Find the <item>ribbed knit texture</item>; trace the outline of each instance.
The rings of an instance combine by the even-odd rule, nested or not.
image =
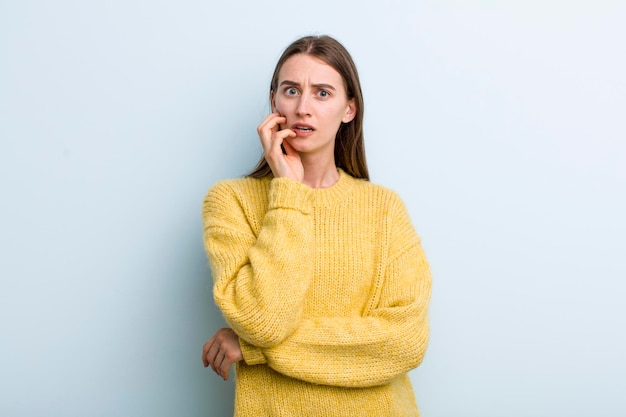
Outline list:
[[[330,188],[315,189],[285,178],[239,179],[220,182],[209,190],[203,206],[204,238],[214,280],[214,297],[227,322],[239,336],[244,358],[236,367],[235,417],[327,416],[332,417],[398,417],[419,415],[407,371],[419,365],[425,353],[428,340],[427,308],[431,290],[431,279],[428,264],[404,205],[395,193],[365,181],[355,179],[340,170],[340,180]]]

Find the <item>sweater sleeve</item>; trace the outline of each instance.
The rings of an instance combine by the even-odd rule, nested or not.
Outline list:
[[[311,282],[313,271],[313,262],[309,254],[312,245],[313,235],[310,207],[311,192],[309,187],[285,178],[277,178],[270,182],[268,198],[268,210],[257,233],[249,223],[246,213],[246,202],[242,200],[228,183],[219,183],[209,191],[203,205],[204,241],[211,266],[214,283],[214,299],[228,323],[248,347],[245,355],[257,362],[261,359],[259,348],[273,346],[281,342],[294,332],[300,323],[302,312],[302,300]]]
[[[348,387],[365,387],[385,384],[420,364],[425,354],[429,336],[427,311],[431,290],[431,279],[430,270],[419,240],[402,205],[396,226],[390,237],[390,249],[378,287],[378,293],[371,308],[360,317],[328,317],[302,320],[296,331],[278,345],[262,350],[262,356],[256,356],[251,363],[264,363],[282,374],[312,383]]]

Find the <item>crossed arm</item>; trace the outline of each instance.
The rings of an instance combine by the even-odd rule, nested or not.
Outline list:
[[[327,317],[308,319],[302,317],[302,301],[313,272],[309,256],[311,227],[305,198],[283,198],[286,194],[303,192],[292,180],[274,180],[270,194],[270,207],[257,238],[244,224],[224,223],[224,213],[218,217],[220,224],[215,224],[207,217],[205,236],[215,281],[215,299],[231,328],[221,329],[204,345],[202,356],[204,364],[226,379],[231,363],[243,360],[250,365],[265,364],[286,375],[313,383],[357,387],[383,384],[418,365],[424,356],[428,340],[427,306],[430,294],[430,272],[419,241],[411,226],[403,206],[397,208],[399,221],[391,240],[390,252],[369,307],[360,317]],[[208,197],[204,215],[217,214]],[[228,190],[214,190],[219,194]]]

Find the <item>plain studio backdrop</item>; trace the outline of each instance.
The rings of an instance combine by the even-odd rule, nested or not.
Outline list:
[[[626,4],[622,1],[394,1],[240,2],[116,0],[102,1],[0,1],[0,412],[1,416],[229,416],[232,412],[234,381],[224,382],[200,364],[201,345],[224,323],[212,300],[210,272],[202,244],[200,210],[205,192],[216,180],[243,175],[256,161],[261,152],[255,129],[268,112],[268,86],[273,67],[283,48],[301,35],[329,33],[345,43],[360,69],[366,104],[365,133],[372,180],[401,193],[430,259],[434,277],[431,344],[423,365],[410,373],[423,417],[609,417],[626,415],[625,259],[626,209]]]

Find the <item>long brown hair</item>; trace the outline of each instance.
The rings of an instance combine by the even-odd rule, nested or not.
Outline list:
[[[364,103],[357,69],[350,55],[343,45],[330,36],[308,36],[298,39],[286,48],[277,63],[270,83],[270,93],[277,92],[279,72],[285,62],[295,54],[307,54],[320,59],[335,69],[343,78],[347,93],[348,99],[354,99],[356,107],[356,114],[352,121],[346,123],[342,123],[336,135],[334,153],[336,166],[342,169],[353,177],[368,180],[369,176],[365,155],[363,127]],[[262,178],[270,175],[272,171],[263,155],[254,169],[246,176],[257,178]]]

